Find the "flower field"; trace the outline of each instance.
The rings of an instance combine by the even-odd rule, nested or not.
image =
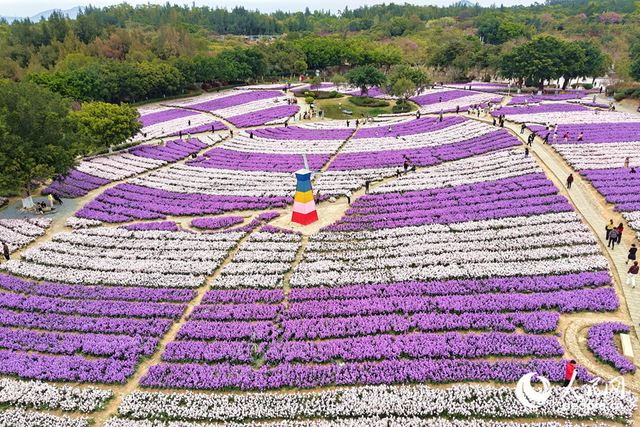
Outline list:
[[[183,121],[205,116],[241,127],[228,136],[204,130],[195,138],[135,146],[127,152],[85,160],[46,190],[69,198],[109,185],[61,219],[0,219],[0,240],[8,242],[13,255],[0,269],[0,425],[141,427],[254,426],[282,427],[431,426],[440,427],[605,426],[631,424],[637,418],[636,365],[616,348],[618,332],[636,334],[609,261],[593,229],[533,156],[525,157],[518,137],[511,132],[461,114],[438,115],[442,106],[485,102],[504,86],[475,84],[478,93],[459,87],[427,91],[418,98],[431,115],[384,117],[359,125],[321,120],[281,127],[277,123],[292,113],[280,88],[263,85],[188,98],[142,109],[145,128],[181,129]],[[543,102],[538,106],[501,108],[509,120],[521,119],[534,128],[557,116],[559,133],[569,132],[568,142],[561,137],[548,150],[555,149],[626,215],[631,227],[640,227],[640,208],[635,175],[620,166],[620,156],[635,156],[638,126],[628,113],[595,112],[586,106]],[[305,227],[289,222],[296,185],[295,171],[304,167],[304,153],[313,172],[313,189],[325,196],[317,207],[320,222]],[[523,404],[514,387],[530,371],[551,381],[548,398],[538,409]],[[600,367],[622,374],[630,386],[623,393],[608,393],[587,383],[602,375]],[[576,380],[568,395],[561,387],[569,359],[579,359]],[[565,334],[576,320],[591,320],[573,339],[583,344],[576,351]],[[374,182],[366,195],[361,191],[366,179]],[[418,169],[404,171],[405,160]],[[341,196],[352,190],[350,203]]]

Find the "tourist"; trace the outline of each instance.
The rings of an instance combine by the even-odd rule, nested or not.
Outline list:
[[[10,253],[9,248],[6,242],[3,242],[3,254],[7,262],[8,261],[10,260]]]
[[[406,175],[408,170],[409,165],[409,161],[407,160],[405,160],[404,165],[404,175]]]
[[[564,142],[567,142],[569,135],[569,134],[567,131],[564,136]]]
[[[581,131],[578,137],[578,141],[583,141],[583,132]]]
[[[49,203],[51,208],[53,209],[54,203],[54,199],[52,194],[51,193],[46,197],[48,197]]]
[[[553,142],[555,145],[555,143],[557,139],[557,131],[555,131],[553,137]]]
[[[493,117],[493,126],[496,126],[496,119],[497,118]]]
[[[401,176],[401,172],[399,168],[397,168],[396,173],[396,178],[399,178]]]
[[[179,134],[179,139],[182,139],[182,132],[180,129]]]
[[[528,158],[529,154],[529,149],[527,146],[525,149],[525,158]]]
[[[524,134],[524,132],[526,128],[526,127],[525,123],[522,123],[521,128],[521,129],[520,133],[523,134]]]
[[[456,114],[458,114],[460,109],[459,105],[457,106],[456,107]]]
[[[612,228],[608,233],[607,238],[608,236],[608,247],[609,247],[613,250],[619,234],[616,228]]]
[[[316,201],[315,203],[318,204],[320,203],[321,197],[321,192],[322,191],[318,190],[317,189],[315,197]]]
[[[347,190],[345,193],[345,195],[347,199],[349,206],[351,202],[351,198],[352,192],[349,190]]]
[[[61,206],[63,203],[62,199],[58,196],[58,195],[54,193],[53,196],[54,200],[58,202]]]
[[[629,168],[629,157],[626,157],[624,161],[624,168]]]
[[[212,124],[211,128],[212,132],[215,132],[215,124]],[[285,125],[286,127],[286,122]]]
[[[444,112],[440,111],[439,116],[439,121],[442,122],[443,120],[443,113]]]
[[[528,146],[532,146],[532,142],[534,141],[535,137],[535,133],[532,132],[529,136],[528,139],[527,144]]]
[[[254,136],[253,132],[250,132],[249,135],[250,139],[253,139],[254,137]]]
[[[626,264],[628,264],[629,261],[635,261],[636,259],[637,248],[635,243],[633,244],[632,244],[630,250],[629,248],[629,252],[628,257],[625,263]]]
[[[360,126],[359,125],[359,119],[356,119],[355,124],[356,127]]]
[[[350,120],[346,120],[346,126],[349,127],[350,125]]]
[[[370,183],[370,179],[367,178],[365,181],[365,194],[369,194]]]
[[[392,132],[392,127],[393,126],[389,125],[388,130],[388,132]]]
[[[608,225],[607,223],[605,230],[606,228],[606,234],[615,227],[612,218],[609,223]]]
[[[620,223],[618,227],[616,229],[618,233],[617,244],[619,244],[621,243],[621,239],[622,233],[624,229],[624,227],[622,223]]]
[[[413,163],[411,169],[412,173],[415,173],[416,171],[416,167],[415,163]]]
[[[628,273],[626,284],[632,283],[632,288],[635,288],[636,280],[636,278],[640,269],[639,264],[638,266],[638,261],[634,261],[633,265],[629,268]]]
[[[191,126],[191,120],[188,120],[188,126]]]
[[[567,188],[570,189],[573,181],[574,181],[574,179],[573,174],[570,174],[567,179]]]
[[[233,130],[230,130],[230,136],[233,137],[234,133],[233,135]]]
[[[544,138],[544,140],[543,138],[545,144],[549,144],[549,136],[550,132],[547,132],[547,133]]]
[[[576,368],[575,363],[576,365],[576,360],[572,360],[567,363],[567,364],[565,372],[565,380],[563,386],[563,387],[567,387],[570,384],[574,374]]]

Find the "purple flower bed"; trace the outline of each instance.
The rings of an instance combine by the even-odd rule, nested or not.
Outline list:
[[[140,381],[141,385],[149,387],[186,388],[195,389],[219,389],[264,390],[284,387],[309,388],[328,386],[388,384],[415,382],[426,382],[441,383],[471,381],[495,381],[509,383],[514,383],[527,373],[533,371],[554,382],[563,381],[567,361],[562,359],[543,360],[534,358],[526,361],[509,359],[495,361],[458,359],[424,359],[386,360],[378,362],[353,362],[324,365],[311,365],[284,363],[273,367],[264,365],[255,370],[252,366],[223,364],[208,366],[196,364],[160,364],[152,366],[147,373]],[[578,381],[588,381],[591,377],[584,368],[578,367]]]
[[[360,128],[353,137],[354,139],[365,138],[379,138],[393,136],[404,136],[424,133],[437,131],[455,125],[469,121],[460,116],[443,117],[443,121],[436,120],[432,117],[423,117],[419,119],[413,120],[406,122],[391,125],[392,131],[389,133],[389,126],[384,126]]]
[[[309,300],[318,300],[352,298],[361,298],[424,295],[461,295],[479,293],[545,292],[559,290],[569,290],[603,286],[612,284],[608,271],[587,272],[557,276],[539,276],[475,279],[451,280],[423,282],[402,282],[386,284],[366,284],[332,288],[325,287],[305,288],[292,288],[288,295],[289,302]]]
[[[272,121],[292,116],[298,112],[299,108],[297,105],[284,105],[261,110],[226,118],[226,119],[237,127],[246,127],[262,125]]]
[[[280,213],[276,211],[272,211],[268,212],[265,212],[258,215],[257,218],[258,219],[262,221],[268,222],[280,216]]]
[[[346,140],[352,135],[354,130],[349,128],[341,129],[306,129],[293,126],[287,127],[276,127],[256,129],[252,131],[256,137],[261,138],[290,141],[323,140]]]
[[[139,302],[117,301],[70,300],[44,296],[0,293],[0,307],[16,310],[33,311],[41,313],[75,314],[92,316],[127,317],[136,317],[147,318],[164,317],[176,319],[180,317],[186,308],[186,304],[170,304]]]
[[[170,109],[172,110],[161,111],[144,115],[137,119],[145,126],[149,126],[163,122],[180,118],[182,118],[199,114],[197,111],[193,111],[184,109]]]
[[[236,224],[242,223],[244,220],[244,218],[240,216],[223,216],[225,217],[205,218],[194,218],[191,222],[191,226],[201,229],[205,229],[214,230],[222,228],[228,228]]]
[[[190,320],[182,325],[176,336],[176,339],[226,340],[249,339],[253,341],[265,341],[275,338],[278,334],[278,326],[271,321],[238,322],[194,321]]]
[[[322,229],[333,231],[352,231],[364,229],[394,228],[404,226],[455,222],[537,214],[549,212],[563,212],[574,211],[572,207],[563,196],[557,195],[558,188],[542,174],[531,174],[518,177],[454,187],[402,193],[393,193],[378,195],[365,195],[356,200],[341,219]]]
[[[284,341],[271,343],[263,355],[265,363],[274,364],[295,362],[304,363],[323,363],[338,359],[346,361],[359,361],[410,358],[442,358],[446,359],[469,358],[476,358],[492,356],[521,356],[551,357],[564,355],[564,350],[558,341],[557,337],[498,332],[461,334],[457,332],[448,332],[443,334],[425,333],[416,333],[408,335],[381,335],[339,339],[324,341]]]
[[[161,336],[167,331],[173,322],[169,319],[150,318],[142,319],[99,317],[52,314],[42,314],[37,312],[17,311],[0,309],[0,325],[45,330],[83,333],[88,332],[150,336]]]
[[[278,233],[289,234],[296,234],[301,236],[302,234],[301,232],[292,230],[290,229],[285,229],[268,225],[264,225],[260,230],[260,232],[265,232],[274,234]]]
[[[208,146],[196,139],[192,139],[187,141],[180,140],[172,141],[168,141],[165,146],[159,145],[152,146],[148,145],[142,145],[129,149],[131,153],[137,156],[173,162],[180,160],[192,154],[197,153]]]
[[[226,211],[241,210],[261,210],[273,208],[283,208],[294,201],[291,197],[253,197],[231,196],[216,196],[200,194],[189,194],[172,192],[129,184],[120,184],[115,187],[107,189],[98,197],[76,212],[74,216],[92,219],[96,219],[107,222],[126,222],[135,219],[165,219],[167,215],[181,216],[190,215],[220,214]]]
[[[134,230],[158,230],[177,231],[179,226],[173,221],[163,221],[159,222],[139,223],[123,226],[118,227],[133,231]]]
[[[514,332],[517,327],[522,327],[525,332],[538,333],[547,333],[556,330],[560,314],[550,311],[541,311],[537,312],[525,312],[507,313],[467,312],[458,314],[448,313],[417,313],[409,317],[405,315],[391,314],[363,316],[359,315],[346,317],[329,317],[305,319],[288,319],[282,321],[283,330],[282,335],[283,340],[325,339],[388,333],[402,334],[417,331],[427,332],[469,330],[501,331]]]
[[[616,211],[636,211],[640,210],[640,173],[631,173],[630,169],[620,168],[615,169],[607,169],[585,170],[579,172],[606,198],[607,202],[616,204]]]
[[[280,303],[284,298],[284,292],[279,289],[272,290],[258,289],[232,289],[228,290],[209,290],[203,297],[201,301],[202,304],[224,303],[235,303],[242,304],[262,302],[265,303]]]
[[[615,367],[623,375],[629,372],[634,373],[638,368],[617,350],[613,341],[615,333],[630,333],[630,327],[620,322],[604,322],[592,325],[589,329],[587,339],[587,344],[589,348],[595,355],[599,359]]]
[[[205,361],[203,362],[222,362],[227,361],[235,363],[252,363],[254,360],[254,344],[246,341],[218,341],[210,342],[202,341],[189,340],[185,341],[176,341],[168,343],[160,358],[164,361],[187,362]]]
[[[474,93],[469,91],[461,90],[448,90],[440,92],[431,94],[421,95],[409,99],[415,102],[420,106],[427,105],[436,104],[440,102],[445,102],[474,95]]]
[[[484,311],[491,312],[554,309],[562,313],[586,310],[593,311],[614,311],[620,306],[613,287],[600,287],[594,289],[588,288],[565,291],[563,290],[539,293],[515,294],[493,294],[421,296],[389,297],[361,299],[311,300],[291,303],[285,316],[287,318],[307,318],[398,313],[433,312],[459,313]]]
[[[237,304],[209,305],[203,304],[196,307],[188,317],[192,320],[269,320],[273,319],[279,314],[284,311],[284,305],[260,304]]]
[[[327,170],[347,170],[392,167],[400,168],[406,159],[419,166],[429,166],[438,164],[444,161],[456,160],[522,144],[520,140],[513,136],[505,128],[486,135],[468,140],[434,147],[428,147],[400,150],[353,153],[340,153],[330,164]]]
[[[599,123],[597,124],[560,124],[558,127],[558,137],[554,144],[564,144],[564,134],[569,133],[567,143],[573,144],[578,143],[599,143],[630,142],[640,140],[640,123]],[[577,141],[580,132],[583,132],[583,141]]]
[[[188,108],[195,110],[207,112],[223,109],[259,100],[273,98],[283,96],[280,93],[272,91],[262,90],[264,91],[257,91],[245,92],[235,95],[228,96],[201,103],[197,103],[185,106]]]
[[[511,115],[548,113],[553,112],[565,112],[586,111],[590,110],[586,107],[578,104],[560,103],[553,104],[544,104],[535,106],[519,107],[505,107],[499,110],[496,110],[491,113],[494,116],[499,116],[500,114]]]
[[[178,136],[181,131],[183,136],[189,133],[197,133],[208,132],[212,131],[212,126],[215,131],[223,130],[227,130],[228,128],[223,122],[219,121],[215,121],[210,123],[201,125],[199,126],[182,129],[171,134],[170,136]]]
[[[72,285],[46,282],[40,283],[34,281],[21,279],[16,277],[0,273],[0,288],[14,292],[36,295],[77,299],[115,300],[161,302],[165,301],[176,302],[188,302],[196,296],[196,291],[188,289],[155,288],[141,287],[96,286]]]
[[[222,148],[213,148],[194,160],[190,160],[186,162],[189,166],[209,168],[254,171],[294,172],[305,167],[302,156],[298,154],[272,154],[248,152],[230,150]],[[332,154],[319,154],[317,155],[307,155],[310,170],[319,170],[330,158]]]
[[[107,184],[111,182],[110,180],[95,177],[75,170],[76,169],[69,169],[69,176],[56,179],[49,187],[42,189],[42,194],[55,194],[61,197],[72,198],[84,196],[90,191]]]

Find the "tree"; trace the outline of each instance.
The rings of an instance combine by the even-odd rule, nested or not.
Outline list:
[[[138,121],[139,115],[136,109],[126,105],[122,106],[100,102],[95,102],[91,103],[82,103],[82,110],[71,113],[77,121],[79,126],[79,130],[91,140],[95,145],[105,145],[108,147],[119,144],[123,142],[138,132],[142,128],[142,124]]]
[[[562,76],[567,66],[563,61],[562,52],[565,43],[551,36],[543,36],[521,45],[502,57],[500,67],[502,76],[509,78],[517,78],[521,81],[526,80],[536,81],[541,91],[543,89],[545,80],[556,79]]]
[[[311,89],[316,89],[316,90],[321,86],[322,82],[322,78],[320,76],[316,76],[311,79],[311,86],[310,84]]]
[[[565,66],[563,72],[564,81],[563,86],[563,90],[566,89],[571,79],[579,77],[584,74],[586,67],[585,60],[586,62],[585,51],[577,43],[564,43],[561,49],[562,60]]]
[[[302,60],[296,60],[293,65],[293,71],[297,74],[303,74],[307,71],[308,66],[306,62]]]
[[[636,81],[640,82],[640,57],[630,64],[629,75]]]
[[[400,78],[392,85],[388,91],[391,95],[396,96],[402,99],[404,105],[406,105],[409,98],[415,94],[416,90],[416,84],[412,81],[406,78]]]
[[[331,82],[336,86],[339,88],[341,88],[347,81],[347,79],[343,76],[339,74],[336,74],[331,77]]]
[[[0,188],[22,193],[24,207],[32,207],[31,193],[33,182],[42,182],[68,173],[68,169],[75,164],[77,155],[86,149],[86,138],[77,132],[76,126],[70,115],[69,102],[61,96],[33,83],[22,82],[0,81],[0,156]]]
[[[386,76],[377,69],[369,65],[365,65],[353,69],[346,74],[346,78],[348,82],[360,88],[362,94],[367,94],[370,87],[380,87],[386,82]]]
[[[411,67],[406,64],[401,64],[395,67],[394,67],[388,79],[388,88],[392,89],[397,82],[404,79],[413,83],[414,87],[418,92],[422,92],[426,87],[431,84],[431,80],[428,75],[425,69]]]

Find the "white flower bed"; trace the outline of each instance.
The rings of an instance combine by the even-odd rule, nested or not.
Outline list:
[[[533,158],[523,158],[521,151],[511,150],[475,157],[468,158],[442,164],[400,177],[387,183],[372,188],[371,193],[382,193],[411,191],[415,189],[442,188],[464,185],[492,180],[502,179],[534,173],[544,173]]]
[[[377,168],[375,169],[359,169],[340,171],[326,171],[315,180],[313,187],[314,191],[320,190],[322,194],[333,194],[342,195],[348,190],[356,190],[362,188],[365,184],[365,180],[369,179],[373,181],[380,180],[395,174],[398,168]]]
[[[570,166],[577,170],[586,169],[606,169],[610,168],[623,167],[624,159],[630,157],[629,166],[634,167],[640,167],[640,141],[633,142],[613,143],[590,143],[568,144],[555,144],[553,147],[564,159]]]
[[[161,230],[143,231],[131,231],[123,229],[102,227],[98,229],[82,230],[71,233],[60,233],[54,236],[51,242],[46,242],[23,253],[23,261],[13,260],[7,263],[7,269],[16,274],[47,280],[86,284],[107,284],[131,286],[166,287],[182,287],[193,288],[202,285],[205,275],[211,275],[220,265],[237,242],[245,234],[241,232],[208,234],[165,231]]]
[[[77,418],[71,418],[66,415],[61,417],[45,413],[30,411],[26,411],[23,409],[17,409],[13,410],[7,410],[0,413],[0,426],[5,427],[78,427],[89,427],[89,419],[85,417]]]
[[[262,99],[225,108],[213,110],[211,113],[215,115],[226,119],[245,114],[280,106],[287,105],[287,99],[283,94],[281,97]],[[237,96],[237,93],[233,94]]]
[[[640,240],[640,211],[634,211],[630,212],[623,212],[622,214],[625,219],[630,227],[638,231],[636,235],[637,239]]]
[[[631,113],[613,112],[609,112],[594,110],[589,111],[555,112],[527,114],[507,114],[507,119],[513,121],[520,123],[535,123],[544,124],[548,123],[555,124],[578,124],[583,123],[587,124],[594,123],[629,122],[638,122],[637,116]]]
[[[85,413],[93,412],[101,408],[114,394],[112,390],[101,389],[91,386],[81,389],[65,385],[61,386],[52,385],[38,381],[24,381],[2,378],[0,382],[0,403],[7,405],[27,408],[72,411],[79,411]]]
[[[227,133],[226,135],[220,134],[207,134],[203,135],[199,135],[197,139],[198,140],[208,146],[212,146],[216,144],[225,139],[228,135]]]
[[[86,174],[114,181],[123,179],[161,166],[167,164],[166,161],[140,157],[127,153],[95,158],[94,159],[80,162],[75,169]]]
[[[455,110],[458,105],[461,109],[470,105],[479,104],[487,104],[492,99],[496,98],[496,95],[491,93],[485,93],[469,92],[469,96],[462,97],[446,101],[425,105],[420,107],[421,114],[430,113],[438,113],[441,111],[446,111]],[[428,94],[429,93],[421,93],[420,96]]]
[[[35,241],[37,237],[44,235],[52,220],[51,218],[30,218],[26,219],[0,219],[0,242],[5,243],[9,246],[10,253]]]
[[[511,421],[489,421],[469,418],[465,420],[449,420],[442,418],[394,417],[360,417],[334,420],[316,420],[312,421],[290,420],[275,422],[260,422],[238,423],[233,422],[225,423],[225,426],[230,427],[252,426],[257,427],[360,427],[364,426],[373,427],[610,427],[610,425],[601,422],[594,424],[574,424],[568,421],[564,423],[556,422],[540,422],[522,423]],[[220,424],[204,424],[192,422],[139,421],[126,419],[111,418],[105,422],[104,427],[216,427]]]
[[[222,144],[218,147],[230,150],[245,152],[272,154],[330,154],[335,152],[344,142],[344,140],[317,140],[301,139],[297,140],[275,139],[262,138],[257,136],[251,139],[247,131],[241,131],[238,135]]]
[[[482,136],[496,131],[497,128],[481,122],[467,120],[463,122],[435,131],[402,136],[397,138],[391,125],[391,133],[387,130],[381,131],[379,137],[373,138],[352,138],[340,152],[345,153],[380,151],[442,146]]]
[[[128,181],[131,184],[180,193],[220,195],[257,197],[268,196],[292,197],[295,193],[296,179],[293,173],[236,170],[194,167],[185,165],[174,165]]]
[[[259,231],[252,234],[240,247],[231,260],[222,270],[220,275],[212,282],[211,287],[232,289],[245,287],[274,289],[280,285],[285,273],[291,269],[291,264],[301,246],[301,236],[296,234],[272,233]]]
[[[219,119],[207,113],[199,113],[191,115],[161,122],[148,126],[143,127],[139,133],[129,139],[128,142],[133,142],[160,138],[175,134],[182,130],[184,134],[184,130],[219,122]]]
[[[82,218],[71,216],[66,220],[64,225],[71,228],[76,229],[100,226],[103,224],[102,221]]]
[[[637,396],[627,390],[622,397],[619,393],[587,393],[587,386],[581,388],[575,387],[567,397],[561,397],[563,387],[553,387],[550,399],[537,411],[526,408],[518,401],[512,388],[474,385],[455,385],[451,387],[438,389],[423,385],[394,387],[385,385],[326,390],[315,393],[253,393],[222,395],[187,392],[183,394],[174,393],[170,394],[136,391],[124,397],[119,409],[120,415],[135,419],[167,419],[179,421],[235,421],[271,419],[327,418],[388,416],[409,417],[436,417],[445,414],[451,417],[501,418],[505,419],[539,417],[562,418],[630,418],[637,407]]]
[[[166,105],[172,107],[187,107],[191,105],[198,104],[237,95],[239,91],[233,90],[226,90],[221,92],[215,92],[205,93],[196,97],[190,97],[182,99],[169,101]]]

